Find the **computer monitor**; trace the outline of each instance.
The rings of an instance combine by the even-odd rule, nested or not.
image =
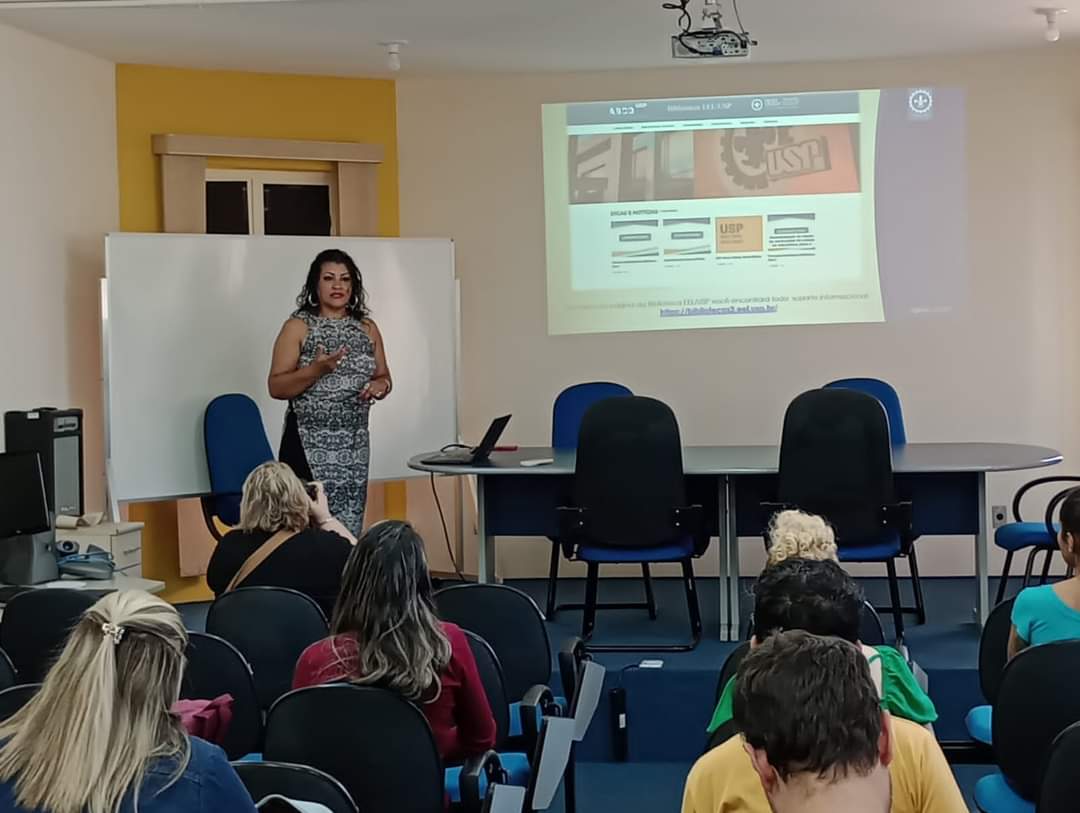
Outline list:
[[[0,539],[46,531],[51,528],[41,464],[37,453],[0,453]]]

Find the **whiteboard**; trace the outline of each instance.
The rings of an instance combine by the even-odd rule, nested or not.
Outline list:
[[[140,234],[111,234],[106,239],[106,273],[102,302],[106,442],[113,497],[118,501],[141,501],[201,495],[209,492],[202,427],[205,405],[218,394],[247,393],[259,406],[270,443],[276,455],[287,403],[269,398],[267,384],[273,341],[291,312],[313,257],[324,248],[341,248],[357,260],[373,314],[383,336],[395,387],[390,397],[371,408],[371,480],[418,476],[405,465],[411,455],[456,441],[457,288],[454,274],[453,245],[450,240]]]

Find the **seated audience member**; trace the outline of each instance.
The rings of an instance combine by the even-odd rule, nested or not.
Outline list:
[[[207,583],[216,596],[243,586],[269,586],[295,589],[313,598],[329,617],[339,590],[344,568],[355,539],[345,526],[330,514],[322,484],[315,484],[318,496],[312,500],[303,483],[286,464],[269,462],[255,468],[244,482],[240,516],[240,527],[226,534],[212,554],[207,571]],[[241,579],[235,579],[250,558],[254,567]]]
[[[860,619],[864,600],[858,585],[836,562],[791,558],[766,568],[758,579],[755,589],[752,647],[758,646],[775,633],[790,630],[802,630],[818,635],[836,636],[859,646],[867,660],[884,708],[892,714],[922,725],[930,724],[938,718],[931,700],[918,684],[902,655],[890,646],[867,647],[859,642]],[[733,678],[724,688],[707,730],[715,742],[730,736],[735,682]]]
[[[791,558],[837,561],[838,556],[834,530],[822,517],[797,510],[785,510],[773,515],[768,531],[768,550],[767,567]]]
[[[331,624],[331,637],[308,647],[300,657],[294,676],[293,688],[344,680],[394,689],[419,706],[430,723],[440,754],[446,762],[458,761],[487,751],[495,745],[495,722],[468,642],[460,627],[438,620],[422,539],[409,523],[387,520],[373,526],[361,538],[349,558]]]
[[[781,813],[964,813],[966,806],[942,752],[928,731],[910,722],[893,718],[881,708],[866,659],[849,643],[836,638],[821,638],[798,630],[773,635],[740,663],[734,705],[735,721],[743,736],[732,739],[700,758],[687,777],[682,813],[728,813],[733,810]]]
[[[109,593],[87,610],[75,628],[37,695],[0,727],[0,810],[21,813],[205,813],[256,811],[251,799],[220,748],[187,736],[170,709],[179,696],[187,634],[174,607],[140,590]]]
[[[1072,490],[1061,504],[1058,544],[1066,565],[1074,571],[1072,577],[1057,583],[1023,589],[1017,596],[1011,614],[1012,626],[1008,648],[1010,658],[1028,646],[1080,638],[1080,573],[1076,570],[1080,562],[1080,488]]]

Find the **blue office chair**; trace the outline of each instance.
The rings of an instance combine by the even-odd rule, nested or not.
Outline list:
[[[623,385],[609,382],[587,382],[570,386],[562,391],[554,401],[552,419],[552,447],[558,449],[576,449],[582,418],[590,406],[607,398],[633,396],[632,391]],[[584,609],[583,603],[571,603],[557,604],[557,596],[560,556],[558,540],[552,539],[546,606],[546,616],[549,620],[554,619],[558,611],[564,609],[579,610]],[[646,600],[646,604],[633,603],[603,604],[601,609],[648,609],[652,620],[657,616],[652,582],[648,564],[643,562],[642,570]]]
[[[674,645],[588,645],[590,651],[688,651],[697,646],[701,636],[701,619],[692,561],[706,550],[709,538],[703,533],[701,506],[688,505],[680,435],[675,415],[666,404],[651,398],[633,396],[604,399],[590,407],[581,423],[571,505],[559,508],[560,540],[564,553],[588,564],[582,639],[588,643],[595,627],[600,564],[680,563],[691,629],[690,643]]]
[[[994,543],[1007,552],[995,601],[999,604],[1004,599],[1014,554],[1020,550],[1031,548],[1025,568],[1023,587],[1029,586],[1036,556],[1040,551],[1045,554],[1041,577],[1042,585],[1047,582],[1053,557],[1058,550],[1057,537],[1060,530],[1059,524],[1053,522],[1053,511],[1071,488],[1058,493],[1049,503],[1044,521],[1035,522],[1022,520],[1021,511],[1021,500],[1033,488],[1051,483],[1080,483],[1080,476],[1049,476],[1035,479],[1023,485],[1014,495],[1012,506],[1014,521],[1000,526],[994,532]]]
[[[234,393],[218,396],[207,405],[204,417],[204,441],[212,495],[200,499],[207,528],[219,542],[223,536],[214,518],[229,527],[239,523],[239,510],[243,484],[250,472],[263,463],[275,459],[257,404],[247,395]]]
[[[848,389],[864,393],[877,399],[885,409],[888,419],[890,441],[893,447],[906,445],[906,433],[900,399],[895,389],[887,382],[873,378],[849,378],[831,382],[824,387],[828,389]],[[915,546],[916,536],[912,535],[905,542],[900,555],[908,560],[915,603],[913,607],[901,607],[902,613],[915,613],[919,624],[926,624],[926,610]]]
[[[1046,765],[1055,739],[1070,725],[1080,720],[1080,694],[1076,691],[1075,676],[1080,673],[1080,641],[1065,641],[1031,647],[1018,654],[1005,669],[993,711],[992,728],[993,748],[999,770],[982,778],[976,783],[974,796],[978,809],[984,813],[1013,813],[1017,811],[1035,812]]]
[[[836,388],[806,391],[792,401],[785,414],[781,440],[777,502],[763,505],[770,512],[794,507],[824,516],[836,530],[839,561],[886,563],[896,640],[903,640],[903,615],[894,560],[904,551],[904,540],[911,537],[911,505],[895,498],[887,415],[879,402],[871,396],[853,390]]]
[[[980,640],[978,669],[979,673],[980,688],[986,703],[972,708],[965,717],[965,727],[973,740],[984,745],[992,745],[992,710],[998,696],[1004,670],[1008,663],[1008,643],[1011,630],[1011,614],[1015,599],[998,604],[991,612],[983,628]]]

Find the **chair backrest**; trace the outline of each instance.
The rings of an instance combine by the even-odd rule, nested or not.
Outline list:
[[[357,813],[357,805],[345,787],[335,778],[324,772],[308,766],[277,762],[238,762],[231,764],[248,792],[256,803],[271,795],[279,795],[289,799],[316,803],[327,807],[331,813]]]
[[[279,699],[269,711],[264,759],[308,765],[336,777],[362,806],[364,813],[438,813],[444,806],[444,783],[443,768],[430,727],[418,708],[393,691],[374,687],[336,684],[298,689]]]
[[[2,690],[18,684],[18,679],[16,671],[9,656],[0,648],[0,690]]]
[[[509,734],[509,703],[504,684],[503,671],[499,660],[491,646],[480,636],[473,632],[466,630],[464,632],[477,665],[479,676],[495,721],[496,729],[496,750],[500,749]]]
[[[207,633],[189,632],[189,642],[186,653],[187,662],[180,695],[182,699],[213,699],[226,693],[233,697],[233,715],[222,746],[229,758],[236,759],[259,750],[262,737],[262,713],[258,704],[250,666],[236,647],[221,638]]]
[[[1012,626],[1011,617],[1012,610],[1016,597],[1001,602],[992,610],[982,631],[980,640],[978,670],[981,691],[987,703],[992,704],[996,702],[1004,670],[1009,661],[1008,654],[1008,643]]]
[[[11,659],[20,683],[40,683],[65,644],[71,630],[100,596],[101,592],[49,588],[26,591],[15,596],[5,607],[0,623],[0,646]]]
[[[867,646],[875,647],[885,645],[885,637],[881,619],[872,604],[868,601],[864,601],[860,619],[860,642]]]
[[[318,604],[305,594],[286,588],[256,586],[236,589],[217,598],[209,608],[205,630],[230,642],[242,653],[252,668],[260,707],[266,709],[291,689],[295,666],[305,647],[329,636],[327,620]]]
[[[244,481],[254,468],[274,458],[258,406],[248,395],[234,393],[215,397],[206,407],[203,424],[205,449],[210,483],[213,496],[214,514],[229,526],[239,523],[240,495]]]
[[[543,615],[531,597],[516,588],[492,584],[457,584],[438,590],[434,596],[440,618],[481,636],[493,649],[502,667],[506,694],[510,702],[518,702],[533,685],[548,684],[551,673],[551,650]]]
[[[1080,761],[1080,723],[1074,723],[1061,732],[1053,742],[1043,775],[1036,809],[1037,813],[1074,813],[1077,808],[1077,801],[1080,797],[1080,772],[1076,769]]]
[[[585,511],[586,534],[590,544],[632,548],[651,547],[671,541],[680,534],[674,524],[674,509],[687,506],[679,426],[672,409],[659,400],[638,396],[607,398],[591,406],[584,416],[580,430],[574,482],[574,504]]]
[[[848,378],[831,382],[825,385],[826,388],[855,390],[873,396],[881,403],[887,414],[889,425],[890,438],[892,445],[897,446],[906,444],[906,435],[901,404],[899,396],[895,389],[888,383],[879,379],[871,378]]]
[[[623,385],[609,382],[587,382],[571,386],[563,390],[557,397],[553,405],[552,428],[552,447],[562,449],[577,449],[579,432],[584,413],[595,403],[606,398],[632,396],[632,391]]]
[[[881,529],[882,507],[895,503],[888,421],[881,403],[871,396],[848,389],[820,389],[806,392],[793,399],[785,414],[780,451],[778,501],[824,516],[836,528],[838,545],[877,542]]]
[[[0,722],[6,721],[23,707],[40,689],[42,684],[38,683],[20,684],[12,686],[0,691]]]
[[[1080,693],[1076,688],[1076,677],[1080,672],[1080,640],[1051,643],[1028,648],[1013,658],[1004,671],[992,718],[992,740],[998,766],[1014,790],[1027,800],[1034,801],[1037,797],[1045,763],[1054,739],[1067,727],[1080,720]]]

